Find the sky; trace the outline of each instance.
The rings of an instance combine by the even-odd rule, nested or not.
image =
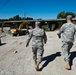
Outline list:
[[[68,12],[72,12],[76,13],[76,0],[0,0],[0,19],[7,19],[16,15],[19,15],[20,17],[24,17],[24,13],[25,15],[25,17],[31,17],[35,19],[41,18],[44,19],[55,19],[56,18],[58,13],[62,11]]]

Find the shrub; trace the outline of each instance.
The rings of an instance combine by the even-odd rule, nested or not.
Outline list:
[[[46,31],[48,31],[49,30],[47,25],[43,25],[42,28],[43,29]]]

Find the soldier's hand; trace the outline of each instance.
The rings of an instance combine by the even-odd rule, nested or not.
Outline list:
[[[44,42],[45,44],[47,43],[45,42]]]
[[[30,44],[26,44],[26,47],[30,46],[28,45]]]
[[[43,42],[45,43],[43,44],[46,44],[47,40],[45,38]]]
[[[60,39],[61,37],[61,35],[59,34],[57,34]]]

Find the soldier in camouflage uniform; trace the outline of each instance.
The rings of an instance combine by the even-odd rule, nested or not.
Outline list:
[[[62,27],[61,27],[59,32],[58,35],[59,38],[62,38],[62,53],[64,56],[64,61],[66,62],[66,66],[64,67],[68,70],[71,69],[70,65],[69,61],[70,63],[69,55],[70,57],[69,53],[71,48],[72,48],[74,40],[74,36],[76,31],[76,25],[71,22],[72,20],[72,16],[70,15],[68,15],[66,19],[67,21],[67,23],[63,24]],[[61,35],[62,33],[62,37]]]
[[[29,35],[29,36],[26,42],[26,48],[28,46],[31,39],[33,36],[32,45],[32,49],[33,55],[33,59],[35,63],[35,65],[37,67],[35,67],[38,72],[39,68],[39,64],[41,63],[44,50],[44,42],[46,45],[47,39],[47,37],[45,31],[43,29],[39,28],[40,22],[36,22],[35,25],[35,27]]]

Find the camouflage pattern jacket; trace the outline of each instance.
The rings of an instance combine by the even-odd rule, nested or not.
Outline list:
[[[67,23],[63,24],[59,31],[58,35],[61,36],[62,40],[62,41],[67,42],[74,42],[74,36],[76,33],[76,25],[71,22],[69,23]],[[62,37],[61,35],[62,33]]]
[[[26,44],[29,44],[30,41],[33,36],[32,45],[35,46],[43,46],[45,44],[42,44],[47,42],[47,38],[46,34],[44,30],[40,28],[35,28],[31,31],[33,32],[30,32],[29,36],[26,42]]]

